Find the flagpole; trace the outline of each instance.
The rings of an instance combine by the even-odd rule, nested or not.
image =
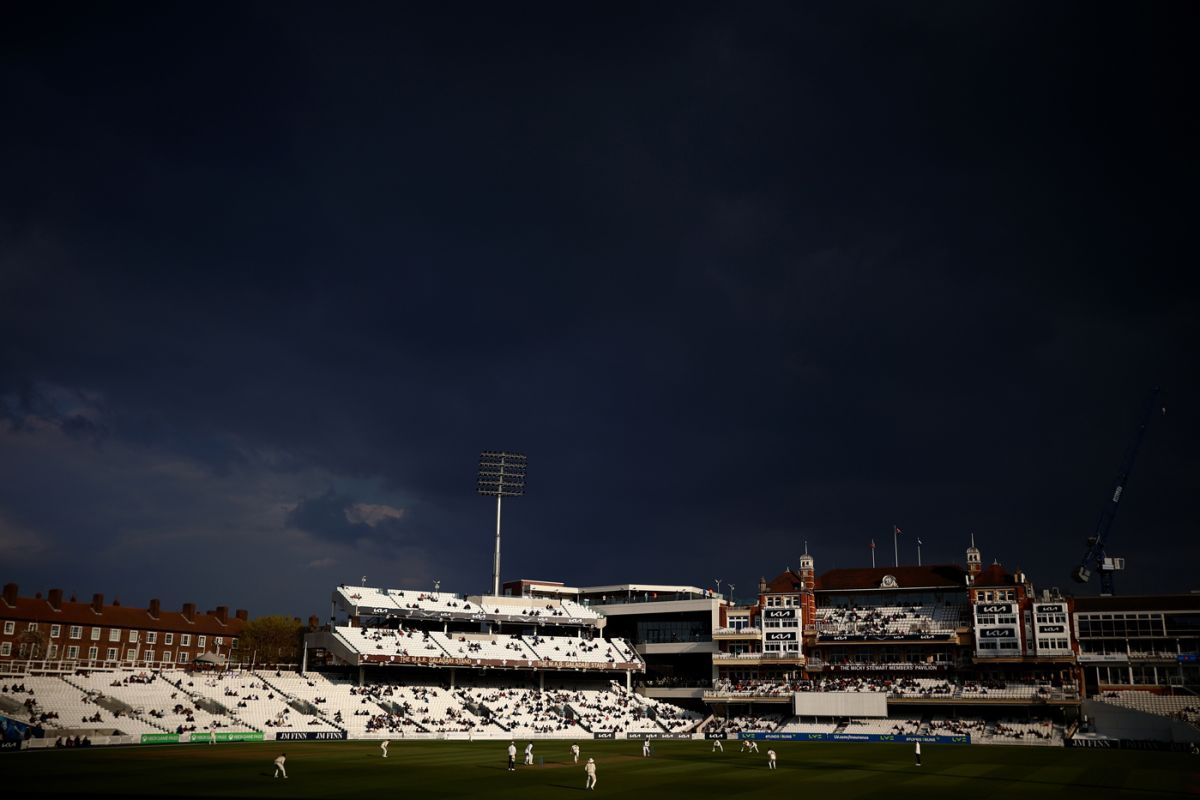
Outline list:
[[[872,568],[876,568],[875,551],[875,544],[872,538],[870,543],[870,547],[872,564]]]
[[[898,569],[898,527],[893,524],[894,551],[895,565]]]
[[[918,566],[921,566],[922,563],[921,558],[921,548],[922,542],[918,537],[917,543]]]

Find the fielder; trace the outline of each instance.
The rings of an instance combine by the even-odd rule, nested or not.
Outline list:
[[[747,751],[754,753],[759,753],[759,748],[756,740],[746,740],[748,745]]]
[[[768,760],[768,767],[773,770],[777,768],[776,758],[776,754],[774,750],[767,750]]]
[[[719,751],[723,753],[723,745],[721,739],[714,739],[713,742],[712,752],[716,752]]]
[[[276,769],[273,777],[278,778],[281,772],[286,780],[288,777],[284,764],[286,760],[285,754],[282,754],[273,761]]]
[[[585,772],[587,776],[585,785],[585,789],[589,789],[594,790],[596,783],[596,766],[593,758],[589,758],[585,766]]]
[[[515,771],[515,762],[516,752],[515,742],[511,742],[507,749],[508,759],[508,771]]]
[[[643,744],[642,753],[643,757],[650,757],[650,742],[648,738],[646,738]]]
[[[524,753],[525,754],[524,763],[526,765],[533,765],[533,743],[529,742],[526,747]]]
[[[573,763],[578,764],[578,761],[580,753],[580,749],[578,744],[572,744],[570,748],[571,753],[573,758]]]
[[[380,748],[382,751],[382,758],[388,758],[388,748],[390,743],[389,740],[383,740],[380,744]]]
[[[209,729],[209,744],[213,746],[216,742],[216,725],[215,721],[210,722]]]
[[[919,741],[915,743],[915,766],[921,766],[921,746]]]

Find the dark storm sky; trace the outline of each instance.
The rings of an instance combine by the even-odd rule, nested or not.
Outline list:
[[[1118,587],[1128,593],[1199,588],[1196,487],[1200,473],[1197,364],[1195,19],[1184,5],[1064,3],[761,3],[711,4],[22,4],[6,9],[0,35],[0,578],[32,591],[102,592],[123,602],[246,606],[254,613],[319,613],[342,580],[476,592],[490,584],[494,504],[474,493],[478,451],[509,448],[529,454],[528,496],[505,504],[504,578],[737,585],[737,596],[797,561],[806,540],[819,569],[869,565],[872,537],[881,563],[892,563],[891,524],[903,528],[901,559],[959,563],[972,531],[985,556],[1063,589],[1106,500],[1149,388],[1161,384],[1168,415],[1154,420],[1114,527],[1111,552],[1130,561]]]

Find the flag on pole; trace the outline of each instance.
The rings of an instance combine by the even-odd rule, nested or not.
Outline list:
[[[871,539],[870,542],[870,548],[873,550],[877,547],[873,539]]]
[[[898,534],[902,533],[902,530],[898,528],[899,527],[894,525],[894,534],[898,535]]]
[[[923,543],[919,537],[918,537],[917,541],[917,545],[920,546],[923,544]]]

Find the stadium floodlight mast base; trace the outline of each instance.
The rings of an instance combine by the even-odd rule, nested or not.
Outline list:
[[[493,572],[493,596],[498,596],[500,592],[501,505],[503,497],[521,497],[524,493],[527,457],[523,454],[504,451],[483,451],[480,456],[477,490],[480,495],[496,497],[496,533]]]

